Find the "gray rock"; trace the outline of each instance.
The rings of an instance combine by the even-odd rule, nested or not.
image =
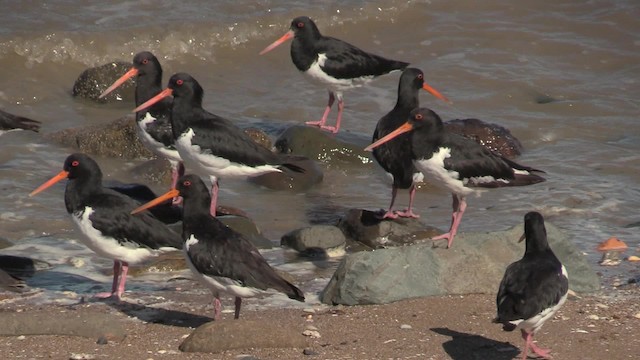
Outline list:
[[[91,155],[129,159],[133,159],[150,158],[154,155],[139,141],[136,130],[135,118],[131,115],[114,121],[108,124],[102,125],[98,125],[67,129],[51,133],[45,135],[47,139],[63,146],[72,148]]]
[[[294,230],[282,236],[281,241],[281,246],[285,246],[293,249],[307,256],[311,256],[315,257],[319,256],[328,257],[344,254],[344,247],[346,242],[346,238],[342,231],[335,226],[329,225],[316,225]]]
[[[508,158],[513,158],[519,156],[522,152],[523,148],[519,140],[506,128],[500,125],[492,123],[488,123],[478,119],[471,118],[467,119],[459,119],[449,120],[444,123],[446,131],[456,133],[471,139],[490,149],[494,152]]]
[[[273,190],[287,190],[296,192],[308,190],[313,186],[321,182],[323,178],[323,172],[316,162],[308,158],[300,156],[289,156],[287,162],[300,167],[305,171],[297,172],[286,168],[281,172],[271,172],[258,176],[249,178],[248,181]]]
[[[300,330],[289,326],[274,326],[270,320],[234,320],[230,321],[213,321],[200,326],[189,335],[178,348],[184,352],[194,352],[217,353],[229,350],[238,349],[277,348],[304,348],[308,345],[306,339],[300,334]],[[269,333],[266,337],[263,329],[269,329]]]
[[[3,237],[0,237],[0,249],[6,248],[12,246],[13,244],[7,239]]]
[[[0,268],[13,276],[22,277],[29,277],[34,275],[38,271],[51,269],[52,265],[44,261],[21,256],[5,255],[0,255]]]
[[[451,249],[447,249],[442,246],[435,247],[431,240],[421,244],[350,254],[344,258],[321,296],[322,303],[351,305],[362,304],[383,304],[408,298],[452,294],[487,293],[492,294],[496,293],[506,267],[511,263],[520,259],[524,253],[524,243],[516,243],[523,231],[522,225],[506,231],[487,233],[472,233],[458,234]],[[570,288],[577,292],[593,292],[600,289],[600,280],[585,258],[568,237],[547,221],[546,227],[550,244],[555,253],[565,266],[569,274]]]
[[[102,99],[98,98],[101,93],[132,67],[131,63],[121,62],[112,62],[100,66],[87,69],[80,74],[73,86],[72,96],[79,97],[103,103],[117,101],[122,101],[134,103],[135,79],[126,82],[111,93]]]
[[[97,339],[101,337],[108,340],[121,341],[125,335],[125,330],[121,323],[111,314],[88,313],[76,314],[72,312],[68,312],[63,316],[52,316],[51,310],[42,310],[34,309],[27,312],[16,313],[12,312],[0,312],[0,335],[5,336],[34,335],[58,335],[79,336]]]
[[[379,220],[377,213],[368,210],[358,209],[350,209],[340,221],[337,226],[342,230],[347,237],[371,249],[411,244],[421,239],[429,238],[437,235],[441,233],[438,229],[421,223],[419,219],[404,218]]]
[[[29,291],[29,287],[25,283],[25,282],[11,275],[4,271],[5,270],[0,269],[0,291],[9,291],[19,293],[23,293]]]
[[[289,127],[280,135],[275,144],[276,149],[281,153],[299,155],[331,164],[335,166],[343,164],[353,165],[354,164],[371,164],[372,160],[369,153],[363,150],[371,141],[371,137],[360,134],[345,132],[341,132],[335,135],[331,134],[316,127],[299,125]]]

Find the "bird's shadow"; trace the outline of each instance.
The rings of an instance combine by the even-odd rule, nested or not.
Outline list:
[[[510,360],[520,353],[519,349],[508,342],[502,342],[494,340],[478,335],[460,332],[446,328],[431,328],[430,330],[438,334],[451,337],[451,340],[447,341],[442,345],[444,349],[453,360],[479,360],[483,359],[502,360]]]
[[[206,323],[213,321],[213,319],[209,317],[199,315],[181,311],[152,307],[141,304],[136,304],[121,300],[106,299],[101,301],[128,316],[133,317],[145,322],[179,327],[192,328],[196,328]]]

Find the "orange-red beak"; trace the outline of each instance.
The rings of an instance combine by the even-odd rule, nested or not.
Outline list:
[[[286,33],[280,38],[264,49],[258,55],[262,55],[272,50],[286,41],[294,37],[294,33],[292,29]]]
[[[172,199],[180,195],[179,191],[175,189],[171,189],[173,190],[170,190],[166,193],[147,203],[131,211],[131,214],[135,214],[143,211],[150,208],[158,205],[170,199]]]
[[[41,192],[55,184],[60,181],[64,179],[67,179],[69,173],[64,170],[59,173],[33,191],[29,194],[30,197],[35,195]]]
[[[128,71],[122,76],[117,80],[99,96],[99,98],[103,98],[104,97],[121,85],[128,80],[132,78],[138,74],[138,70],[136,68],[132,68]]]
[[[450,104],[452,104],[452,103],[449,99],[444,96],[439,92],[425,82],[424,81],[422,89],[426,90],[428,92],[437,98],[446,102]]]
[[[406,123],[402,125],[395,130],[388,134],[382,138],[371,144],[364,149],[366,151],[371,151],[375,148],[385,143],[402,134],[413,130],[413,125],[407,121]]]
[[[172,95],[173,90],[169,88],[166,88],[156,95],[150,99],[133,110],[134,113],[148,108],[165,98]]]

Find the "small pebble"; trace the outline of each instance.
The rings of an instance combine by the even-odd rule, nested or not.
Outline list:
[[[312,314],[316,313],[315,309],[311,308],[306,308],[302,310],[304,311],[303,312]]]
[[[595,306],[599,308],[606,309],[610,308],[608,307],[610,306],[603,304],[599,303],[598,302]]]
[[[69,356],[69,360],[91,360],[96,358],[96,356],[91,354],[81,353],[72,353],[70,357]]]
[[[100,345],[103,345],[108,344],[108,341],[106,337],[105,336],[101,336],[97,339],[96,343]]]
[[[640,312],[639,312],[635,314],[634,317],[640,319]]]
[[[321,336],[319,332],[314,330],[305,330],[301,333],[305,336],[311,337],[314,338],[320,338]]]
[[[23,335],[21,335],[17,337],[17,340],[24,340],[27,338]]]
[[[600,319],[598,315],[592,314],[593,315],[588,315],[587,318],[591,320],[598,320]]]
[[[310,348],[306,348],[303,350],[303,354],[306,355],[318,355],[318,352],[317,352]]]
[[[402,329],[412,329],[412,326],[407,324],[403,324],[399,327]]]

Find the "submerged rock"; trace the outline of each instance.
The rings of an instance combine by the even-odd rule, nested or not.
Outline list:
[[[277,190],[304,191],[321,182],[324,174],[316,162],[305,157],[299,156],[289,156],[287,161],[292,164],[296,165],[304,170],[300,173],[286,168],[281,172],[272,172],[249,178],[248,181],[258,185],[266,187],[273,190]]]
[[[20,256],[4,255],[0,255],[0,268],[13,276],[20,277],[29,277],[34,276],[35,272],[50,269],[51,265],[44,261]]]
[[[265,320],[215,321],[204,324],[196,329],[180,344],[179,349],[184,352],[194,352],[217,353],[235,349],[283,348],[303,348],[307,346],[307,341],[297,328],[289,326],[273,326],[272,320]],[[265,336],[264,329],[269,329],[268,336]]]
[[[331,257],[344,255],[344,249],[346,241],[346,237],[340,229],[335,226],[329,225],[316,225],[294,230],[282,236],[281,241],[281,246],[289,247],[299,252],[304,256],[321,257]]]
[[[494,152],[508,158],[514,158],[521,155],[523,148],[519,140],[511,134],[510,130],[502,126],[492,123],[488,123],[478,119],[471,118],[469,119],[461,119],[449,120],[444,123],[445,129],[451,132],[456,133],[471,139],[488,148]]]
[[[125,101],[133,103],[135,98],[134,92],[135,90],[135,79],[126,82],[109,94],[100,100],[99,95],[126,72],[132,67],[131,63],[121,62],[118,61],[87,69],[81,73],[75,82],[72,91],[73,96],[87,99],[103,103],[117,101]]]
[[[371,163],[370,153],[364,151],[364,148],[370,143],[371,138],[362,134],[358,134],[347,132],[341,132],[335,135],[331,134],[316,127],[300,125],[296,125],[288,128],[280,135],[275,144],[276,149],[281,153],[287,154],[300,155],[334,165],[347,164],[367,164]]]
[[[321,295],[321,302],[328,304],[382,304],[409,298],[453,294],[485,293],[492,294],[496,293],[506,267],[523,256],[525,244],[516,242],[523,233],[522,225],[506,231],[487,233],[466,233],[458,234],[450,250],[442,246],[435,247],[430,240],[423,244],[354,253],[345,257]],[[600,289],[600,280],[585,258],[572,242],[570,238],[547,221],[546,226],[549,242],[554,252],[566,267],[569,274],[570,289],[577,292],[592,292]]]
[[[350,209],[339,222],[338,226],[344,233],[349,238],[372,249],[382,248],[392,246],[400,246],[414,243],[423,239],[435,236],[441,233],[438,229],[424,224],[418,219],[408,218],[388,219],[382,220],[378,218],[378,213],[367,210],[359,209]]]
[[[149,158],[154,155],[139,141],[136,129],[135,120],[133,116],[126,116],[108,124],[66,129],[45,135],[47,139],[63,146],[71,148],[87,154],[106,157],[114,157],[128,159],[134,159]]]

